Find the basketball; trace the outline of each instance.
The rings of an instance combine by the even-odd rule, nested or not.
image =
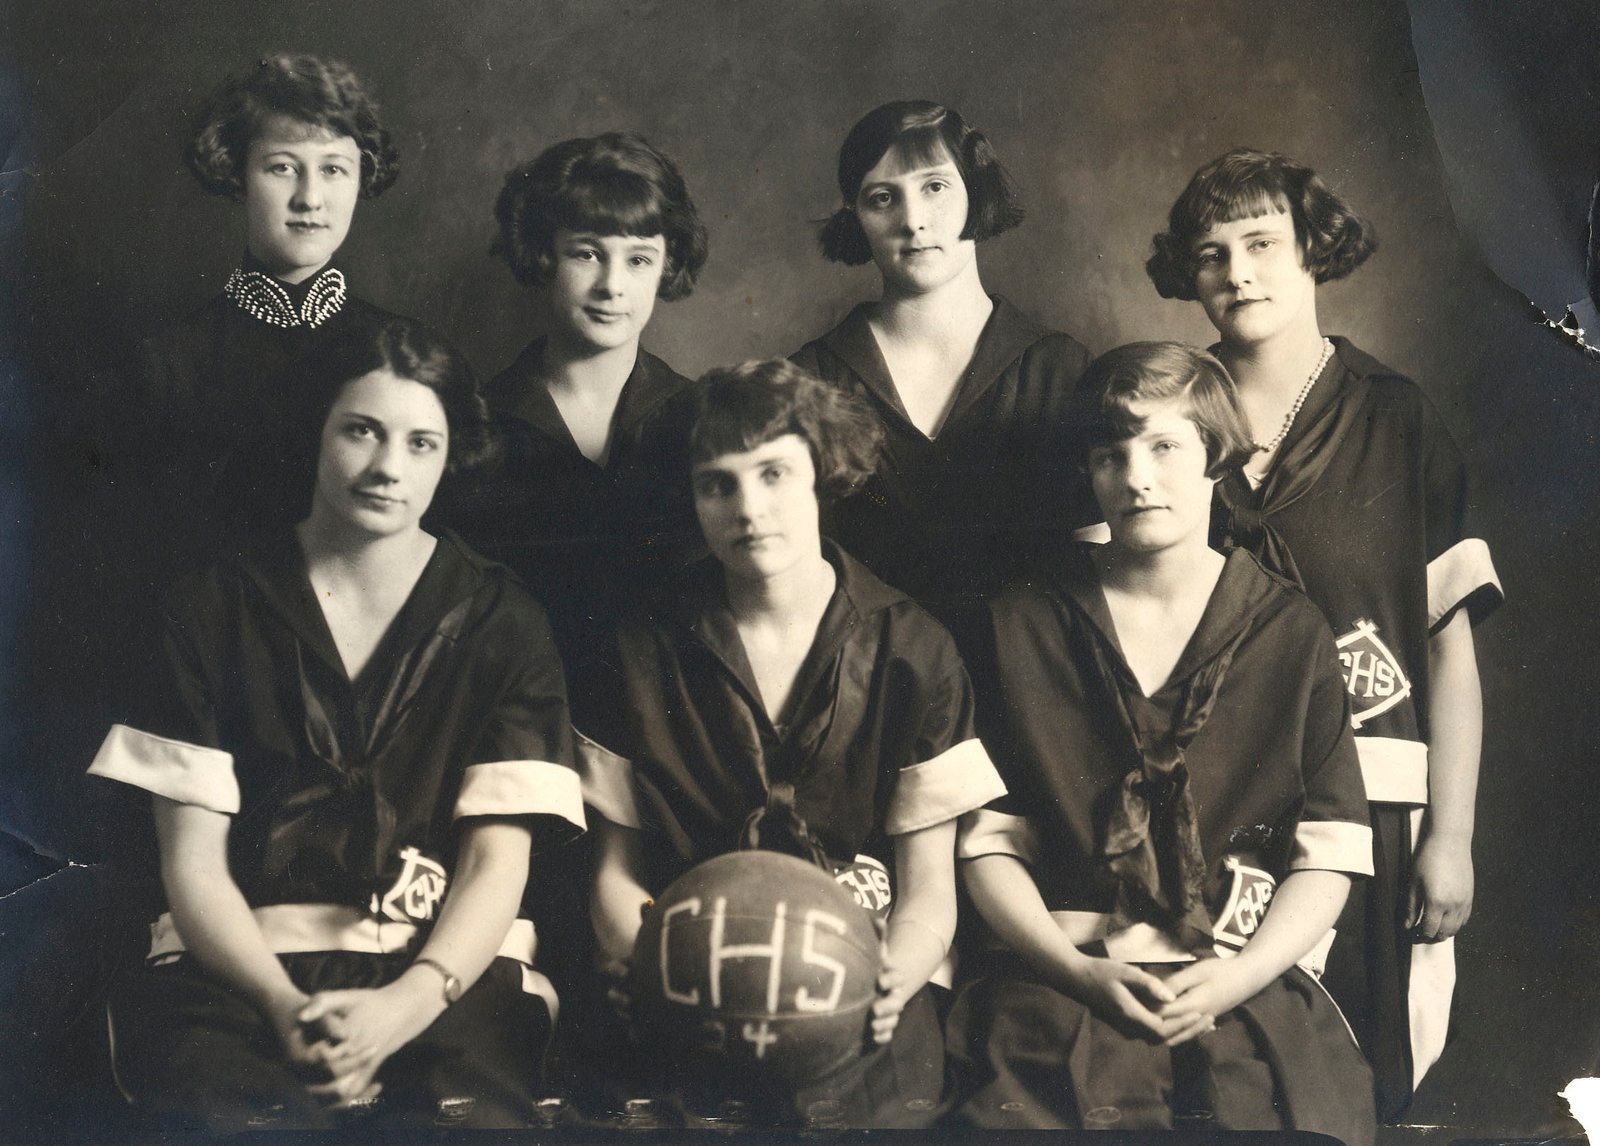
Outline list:
[[[679,878],[658,897],[637,938],[631,969],[632,1013],[642,1040],[674,1065],[693,1074],[795,1086],[817,1080],[860,1052],[868,1036],[868,1009],[875,996],[880,944],[871,918],[828,873],[799,859],[767,851],[739,851],[712,858]]]

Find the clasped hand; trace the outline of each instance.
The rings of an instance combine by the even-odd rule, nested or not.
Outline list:
[[[333,990],[312,994],[301,1007],[275,1021],[287,1058],[307,1079],[307,1092],[331,1108],[344,1108],[376,1098],[383,1087],[374,1077],[384,1061],[428,1027],[442,1007],[442,1001],[430,1010],[425,998],[398,981],[384,988]]]
[[[1206,958],[1186,965],[1165,980],[1135,965],[1106,958],[1091,957],[1079,968],[1075,978],[1076,990],[1072,992],[1099,1017],[1148,1041],[1174,1047],[1215,1029],[1216,1018],[1237,1006],[1256,992],[1247,968],[1238,959]]]

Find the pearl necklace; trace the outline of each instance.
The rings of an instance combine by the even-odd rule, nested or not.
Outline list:
[[[316,276],[297,312],[284,286],[270,276],[257,271],[236,268],[225,283],[223,291],[235,304],[256,319],[273,326],[288,328],[300,326],[317,327],[341,310],[346,297],[346,284],[343,274],[335,268],[325,269]]]
[[[1276,435],[1268,442],[1264,444],[1251,440],[1255,452],[1271,454],[1283,442],[1290,430],[1309,393],[1333,354],[1334,347],[1330,340],[1322,338],[1323,348],[1319,359],[1285,417],[1282,426]]]

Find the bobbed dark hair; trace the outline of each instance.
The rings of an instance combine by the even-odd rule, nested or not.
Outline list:
[[[1287,212],[1291,215],[1303,264],[1318,284],[1344,278],[1365,262],[1378,246],[1373,226],[1355,212],[1345,200],[1328,188],[1312,169],[1281,154],[1238,147],[1199,168],[1170,210],[1167,230],[1153,237],[1153,252],[1145,264],[1147,272],[1161,297],[1192,301],[1196,299],[1195,282],[1197,267],[1194,246],[1214,225],[1264,214]]]
[[[337,136],[353,138],[361,154],[360,194],[366,198],[378,197],[399,175],[399,150],[379,120],[378,109],[354,71],[343,62],[310,55],[281,54],[262,59],[254,69],[226,78],[194,120],[194,131],[185,156],[190,171],[208,193],[236,198],[244,194],[243,176],[249,148],[269,118],[278,114]]]
[[[873,260],[870,248],[854,209],[865,176],[892,150],[906,166],[953,162],[961,174],[968,196],[968,216],[960,238],[984,241],[1017,226],[1025,215],[1014,184],[983,134],[969,126],[956,110],[930,101],[911,100],[886,103],[868,113],[853,127],[840,148],[837,180],[844,203],[818,232],[824,258],[850,265],[862,265]]]
[[[305,463],[300,472],[314,477],[322,433],[331,409],[349,383],[380,370],[425,386],[436,394],[445,413],[449,434],[445,473],[448,479],[472,470],[487,460],[491,443],[489,414],[474,374],[465,360],[452,347],[414,320],[393,316],[372,324],[363,324],[337,337],[312,358],[298,381],[298,428],[289,449]]]
[[[788,360],[751,360],[740,365],[710,370],[696,385],[687,458],[691,467],[731,453],[745,452],[788,434],[800,435],[808,444],[816,474],[817,499],[828,504],[858,490],[876,468],[883,431],[876,417],[862,400],[824,382]]]
[[[1181,400],[1185,415],[1195,424],[1206,450],[1207,476],[1216,479],[1243,465],[1255,451],[1247,421],[1239,405],[1234,382],[1223,364],[1213,355],[1183,343],[1166,341],[1129,343],[1100,355],[1088,366],[1073,395],[1068,448],[1074,462],[1085,468],[1092,449],[1132,438],[1142,432],[1143,420],[1131,412],[1134,402]]]
[[[549,147],[536,158],[508,172],[494,208],[500,231],[490,253],[504,258],[518,281],[527,286],[547,285],[553,272],[555,231],[562,229],[607,235],[664,236],[666,263],[657,294],[668,301],[688,296],[708,255],[708,236],[676,164],[639,135],[617,131],[590,138],[571,139]]]

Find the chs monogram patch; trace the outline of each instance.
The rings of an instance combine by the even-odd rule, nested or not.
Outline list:
[[[892,902],[892,886],[889,873],[885,865],[870,856],[858,855],[854,861],[840,866],[835,870],[834,878],[844,889],[850,892],[862,908],[886,921]]]
[[[1217,943],[1236,950],[1242,949],[1256,931],[1265,915],[1275,890],[1276,882],[1268,872],[1246,865],[1234,855],[1224,857],[1224,866],[1232,873],[1232,881],[1227,900],[1214,925],[1213,936]]]
[[[371,906],[373,913],[397,922],[422,923],[431,922],[435,917],[446,890],[449,875],[442,866],[413,847],[407,847],[398,852],[403,864],[402,870],[389,890],[380,897],[374,893]]]
[[[1338,638],[1336,643],[1352,708],[1352,726],[1359,730],[1365,722],[1392,708],[1410,696],[1411,684],[1403,672],[1397,659],[1379,637],[1376,626],[1370,620],[1360,619],[1350,632]]]

